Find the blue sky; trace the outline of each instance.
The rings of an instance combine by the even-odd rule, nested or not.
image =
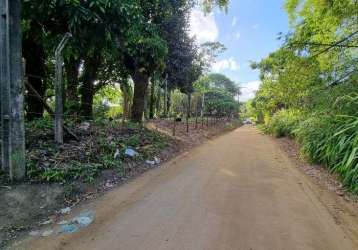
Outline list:
[[[281,43],[276,39],[279,32],[288,32],[288,18],[283,8],[284,0],[232,0],[227,12],[216,10],[211,14],[206,16],[198,10],[193,10],[191,18],[191,33],[196,36],[198,42],[213,41],[219,41],[227,47],[227,51],[222,54],[213,66],[213,71],[225,74],[233,80],[240,83],[240,85],[247,88],[242,89],[243,94],[240,99],[245,100],[253,97],[259,85],[259,73],[250,68],[249,61],[259,61],[278,48]]]

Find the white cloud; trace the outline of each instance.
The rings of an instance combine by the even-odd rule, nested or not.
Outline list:
[[[190,35],[194,37],[195,36],[197,41],[200,43],[209,42],[213,42],[217,40],[219,36],[219,30],[213,13],[205,15],[202,11],[195,9],[193,9],[191,13],[190,20]]]
[[[217,72],[221,72],[224,70],[236,71],[240,69],[240,64],[232,57],[231,57],[227,59],[220,60],[216,62],[212,65],[212,71]]]
[[[235,35],[235,37],[237,40],[240,39],[241,36],[240,32],[237,32]]]
[[[253,26],[252,24],[252,29],[256,30],[259,29],[260,25],[259,27],[259,24],[254,24]]]
[[[233,17],[232,22],[232,27],[235,27],[237,23],[237,17]]]
[[[245,102],[255,97],[255,95],[261,84],[261,81],[250,81],[252,82],[245,83],[240,86],[242,86],[241,90],[240,101]]]

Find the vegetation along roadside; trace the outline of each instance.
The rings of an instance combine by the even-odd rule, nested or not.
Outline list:
[[[289,16],[292,30],[288,35],[281,35],[282,46],[260,62],[251,64],[253,68],[260,71],[262,84],[254,99],[246,103],[245,111],[247,116],[257,123],[264,132],[280,137],[287,136],[295,139],[300,145],[301,155],[313,163],[325,165],[331,172],[338,174],[346,189],[354,193],[358,193],[358,72],[357,49],[356,45],[358,25],[357,18],[358,10],[356,1],[334,1],[329,4],[325,1],[301,1],[288,0],[284,5]]]

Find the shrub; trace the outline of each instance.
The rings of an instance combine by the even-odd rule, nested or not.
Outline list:
[[[316,163],[324,164],[333,172],[339,174],[342,178],[344,185],[353,192],[358,192],[358,116],[336,115],[318,115],[316,114],[300,124],[298,129],[294,131],[298,140],[302,147],[302,153],[307,156],[312,161]]]
[[[303,116],[301,112],[297,110],[289,109],[288,110],[284,109],[275,113],[273,116],[267,123],[264,130],[267,133],[273,134],[274,136],[279,137],[288,136],[293,137],[293,131],[297,128],[300,121],[301,121]]]
[[[325,115],[313,114],[312,116],[305,120],[300,123],[297,129],[293,131],[295,135],[297,140],[301,146],[301,150],[302,154],[310,159],[314,163],[326,163],[327,160],[324,154],[325,149],[324,148],[328,138],[330,138],[334,130],[333,126],[334,122],[334,117]]]
[[[52,129],[53,127],[53,119],[50,117],[47,116],[43,118],[39,118],[32,120],[34,121],[26,122],[26,128],[29,129],[36,129],[41,130]]]

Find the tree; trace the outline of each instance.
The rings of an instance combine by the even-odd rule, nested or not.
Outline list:
[[[353,44],[358,35],[358,22],[357,18],[358,14],[358,5],[357,1],[350,0],[324,1],[315,0],[311,1],[303,0],[287,0],[285,6],[290,18],[290,22],[294,32],[290,33],[286,38],[286,45],[301,55],[310,55],[316,58],[321,70],[322,75],[327,82],[333,81],[339,79],[347,73],[347,71],[351,71],[350,65],[357,64],[356,55],[353,48],[348,46]]]
[[[177,48],[181,48],[182,57],[180,60],[186,61],[182,65],[182,71],[186,77],[185,81],[180,82],[187,85],[181,88],[184,91],[190,92],[194,81],[200,76],[201,67],[196,52],[193,41],[189,39],[187,30],[188,24],[188,7],[192,6],[193,1],[159,1],[153,0],[149,1],[141,2],[142,12],[142,27],[146,27],[146,31],[152,31],[148,34],[148,41],[141,47],[146,47],[145,51],[138,53],[138,46],[132,48],[132,62],[129,68],[131,68],[131,75],[135,83],[134,96],[132,111],[132,120],[136,122],[141,121],[143,113],[144,105],[149,78],[156,72],[164,69],[165,60],[168,50],[174,58],[179,56]],[[183,29],[183,31],[175,34],[184,36],[176,42],[183,42],[180,44],[175,44],[173,38],[165,39],[165,31],[163,40],[160,36],[164,34],[160,32],[165,24]],[[203,4],[205,10],[208,11],[215,5],[222,7],[227,5],[229,1],[223,0],[216,1],[205,1]],[[147,51],[151,51],[151,55],[146,55]],[[177,31],[179,29],[174,29],[169,32]],[[141,39],[134,41],[146,41]],[[146,64],[141,65],[145,60]],[[176,70],[173,64],[172,69]],[[177,12],[176,16],[173,14]]]
[[[140,41],[139,47],[137,47],[137,42],[135,42],[133,38],[131,45],[133,49],[130,50],[132,57],[127,63],[132,78],[134,82],[134,92],[132,110],[131,120],[135,122],[141,122],[144,110],[145,102],[149,81],[150,79],[156,71],[161,69],[164,65],[163,60],[167,52],[167,49],[165,43],[159,36],[155,34],[156,30],[153,30],[141,38]]]
[[[224,75],[220,74],[210,74],[207,76],[207,80],[209,84],[219,89],[221,89],[225,90],[234,96],[235,96],[239,93],[239,89],[237,85],[230,79]]]
[[[234,82],[223,74],[222,74],[213,73],[202,76],[195,84],[196,89],[197,89],[203,93],[207,92],[208,90],[215,89],[220,89],[225,91],[229,93],[233,96],[236,96],[239,92],[239,86]]]
[[[42,99],[46,99],[46,95],[52,87],[51,80],[53,56],[53,52],[58,42],[66,32],[71,32],[73,36],[65,51],[64,56],[66,79],[66,86],[67,110],[68,114],[75,115],[79,109],[82,116],[92,119],[92,111],[93,97],[100,88],[109,83],[107,79],[112,78],[100,73],[103,69],[114,74],[113,80],[119,74],[131,77],[134,82],[134,92],[132,110],[132,121],[141,122],[149,80],[157,73],[160,77],[159,83],[165,78],[164,70],[166,65],[178,76],[185,72],[186,78],[176,82],[173,86],[186,85],[185,92],[200,72],[197,57],[197,48],[187,34],[188,22],[188,14],[195,1],[189,0],[172,1],[154,0],[147,1],[141,0],[104,0],[83,1],[73,0],[51,0],[47,1],[35,0],[33,1],[23,1],[24,8],[23,21],[25,33],[24,40],[25,55],[28,62],[27,72],[30,82],[40,94]],[[33,93],[29,89],[27,101],[28,118],[32,120],[31,114],[41,117],[43,113],[43,106],[41,101],[33,98]],[[208,11],[216,5],[223,7],[229,1],[204,1],[204,10]],[[175,27],[177,36],[169,36],[168,27]],[[174,65],[175,58],[180,58],[183,68]],[[117,61],[115,70],[113,66],[113,58]],[[175,44],[175,39],[179,39],[182,43]],[[169,47],[170,56],[167,57]],[[181,54],[178,53],[181,48]]]
[[[208,114],[222,117],[225,116],[230,116],[238,112],[238,108],[239,106],[230,93],[224,90],[220,89],[212,89],[207,92],[206,91],[205,98],[206,101],[205,105],[206,111]]]
[[[196,91],[204,95],[205,97],[205,111],[211,115],[225,116],[229,116],[238,112],[239,105],[234,97],[238,94],[239,88],[234,82],[224,75],[220,74],[209,74],[201,77],[194,85]]]
[[[136,122],[141,122],[143,114],[146,95],[149,82],[150,79],[156,71],[161,71],[164,67],[164,58],[167,52],[167,48],[164,40],[160,37],[158,29],[158,23],[161,19],[160,10],[161,6],[159,1],[134,1],[116,2],[112,4],[116,6],[108,19],[110,30],[114,33],[118,49],[120,53],[119,58],[126,68],[134,83],[134,92],[131,119]]]
[[[223,53],[227,49],[224,45],[219,42],[206,42],[202,44],[201,44],[199,49],[200,57],[202,58],[203,66],[205,71],[208,72],[211,70],[211,67],[216,60],[219,55]]]
[[[87,60],[91,59],[90,55],[94,47],[104,47],[107,41],[105,33],[108,33],[104,26],[104,22],[98,19],[103,10],[103,1],[82,1],[70,0],[64,1],[60,0],[42,1],[23,1],[23,14],[24,34],[23,45],[25,58],[27,61],[27,74],[29,82],[44,100],[47,88],[51,87],[51,76],[44,74],[48,71],[51,72],[51,59],[53,59],[53,52],[64,33],[70,31],[73,35],[70,49],[67,49],[65,55],[65,65],[69,97],[74,109],[78,106],[78,96],[77,91],[80,76],[79,69],[82,60],[86,57]],[[28,89],[27,102],[27,117],[31,119],[42,116],[44,109],[42,103],[34,94],[31,89]],[[81,78],[87,80],[83,85],[89,85],[85,93],[82,85],[83,100],[87,98],[86,102],[91,103],[91,82],[96,74],[92,66],[91,70],[85,70],[86,76]],[[87,107],[82,103],[81,108],[86,110],[81,113],[91,113],[91,108]],[[96,65],[97,57],[92,59],[92,65]],[[80,26],[82,32],[78,32]],[[100,48],[97,52],[101,52]]]
[[[202,3],[203,10],[206,12],[211,12],[212,10],[215,6],[219,6],[219,8],[227,10],[227,8],[230,2],[230,0],[203,0]]]
[[[31,84],[35,91],[40,94],[41,98],[45,99],[46,90],[48,86],[46,73],[48,70],[46,63],[51,45],[54,32],[52,31],[60,31],[60,26],[56,24],[55,19],[61,16],[60,7],[55,1],[23,1],[22,5],[23,39],[23,54],[26,61],[26,73],[29,84]],[[44,110],[42,103],[32,90],[32,89],[27,87],[26,103],[27,117],[28,121],[37,118],[42,117]]]
[[[161,26],[162,34],[168,45],[168,55],[166,59],[166,68],[164,73],[166,86],[161,86],[167,91],[166,95],[167,99],[165,114],[169,112],[171,104],[171,91],[177,88],[185,89],[185,85],[191,85],[188,81],[188,74],[194,62],[196,56],[197,50],[193,40],[189,36],[188,32],[189,26],[189,16],[192,5],[190,1],[170,1],[170,6],[171,14],[166,18]]]

